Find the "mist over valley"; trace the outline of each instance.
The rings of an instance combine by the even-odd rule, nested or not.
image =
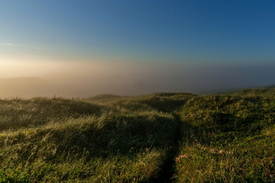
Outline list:
[[[40,96],[49,97],[57,96],[68,97],[76,97],[83,98],[101,94],[105,94],[126,95],[131,96],[148,94],[156,92],[186,92],[198,94],[206,94],[230,91],[238,90],[248,88],[256,88],[268,86],[274,84],[275,72],[275,65],[269,65],[260,64],[250,65],[233,65],[226,66],[220,65],[204,65],[204,66],[180,64],[147,64],[105,63],[85,64],[82,63],[78,64],[61,64],[53,66],[49,66],[41,67],[36,66],[34,72],[28,71],[28,64],[24,65],[21,72],[15,72],[14,77],[4,78],[0,78],[0,97],[36,97]]]

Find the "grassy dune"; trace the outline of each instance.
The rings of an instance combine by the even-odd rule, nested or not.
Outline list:
[[[275,114],[275,89],[251,89],[226,94],[201,96],[185,93],[157,93],[149,95],[133,97],[123,97],[112,95],[104,95],[82,99],[47,98],[19,99],[0,99],[0,182],[160,182],[274,182],[275,170],[275,128],[274,124]]]

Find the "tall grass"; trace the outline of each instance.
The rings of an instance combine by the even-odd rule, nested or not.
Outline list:
[[[0,133],[1,159],[1,164],[0,168],[4,172],[2,177],[13,176],[19,180],[27,175],[30,181],[45,181],[49,179],[54,182],[65,181],[82,181],[93,182],[100,181],[107,182],[130,181],[134,180],[139,181],[147,181],[157,176],[164,157],[165,158],[167,149],[173,145],[173,134],[176,128],[174,117],[170,114],[159,112],[153,109],[141,112],[135,112],[119,106],[101,106],[87,102],[61,99],[36,99],[31,101],[21,100],[2,101],[4,107],[7,103],[11,104],[15,107],[9,109],[10,112],[19,111],[14,108],[20,106],[20,112],[15,113],[16,119],[20,118],[24,115],[28,114],[34,116],[28,120],[30,125],[16,129],[16,123],[12,124],[13,129],[7,127]],[[38,117],[43,122],[39,123],[35,123]],[[7,112],[7,115],[13,116]]]
[[[180,113],[182,122],[189,128],[183,130],[184,135],[178,157],[175,159],[177,174],[174,175],[175,180],[179,182],[274,182],[275,169],[274,162],[275,158],[273,152],[275,152],[275,147],[273,131],[274,129],[274,101],[267,96],[264,97],[247,95],[245,96],[234,95],[232,96],[204,96],[193,98],[182,108]]]
[[[252,89],[227,94],[199,96],[186,93],[157,93],[149,95],[133,97],[122,97],[110,95],[104,95],[83,99],[45,98],[22,99],[18,98],[0,100],[0,182],[142,182],[274,182],[275,170],[275,145],[274,141],[275,136],[274,115],[275,109],[273,89]]]

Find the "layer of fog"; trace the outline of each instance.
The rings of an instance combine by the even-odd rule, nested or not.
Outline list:
[[[12,65],[5,65],[0,68],[0,91],[0,97],[23,97],[46,96],[51,97],[55,96],[70,97],[88,97],[100,94],[135,95],[141,95],[156,92],[188,92],[200,94],[221,91],[226,91],[254,87],[260,87],[275,84],[275,65],[257,64],[244,65],[236,64],[218,64],[198,64],[138,63],[109,63],[105,62],[77,63],[62,62],[56,63],[49,63],[16,63]]]

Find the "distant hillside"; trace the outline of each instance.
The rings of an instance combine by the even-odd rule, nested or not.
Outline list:
[[[270,85],[266,86],[254,86],[248,87],[236,88],[232,88],[216,90],[208,90],[207,92],[207,90],[199,92],[196,93],[201,95],[218,94],[229,94],[238,93],[238,95],[241,91],[241,93],[245,92],[245,93],[254,91],[258,91],[258,92],[263,90],[264,89],[271,89],[275,88],[275,85]]]
[[[275,85],[270,85],[265,87],[263,88],[275,88]]]
[[[27,84],[31,83],[33,84],[37,83],[46,82],[40,78],[36,77],[22,77],[20,78],[0,78],[0,84],[21,84],[19,83],[23,84]]]
[[[39,96],[43,95],[45,90],[48,86],[49,85],[47,82],[40,78],[32,77],[25,78],[21,77],[23,78],[0,78],[0,97],[6,97],[21,96],[19,97],[32,96],[39,95]]]

